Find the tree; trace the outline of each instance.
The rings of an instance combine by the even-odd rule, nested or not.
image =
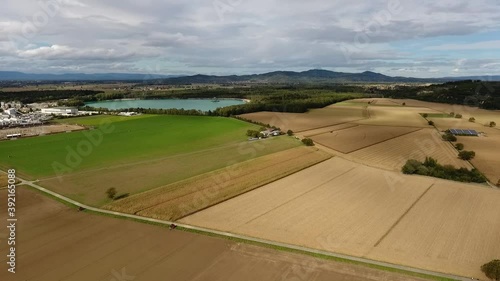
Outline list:
[[[496,122],[492,121],[491,121],[489,125],[491,127],[495,127],[496,126]]]
[[[107,195],[109,199],[114,199],[115,196],[117,192],[115,188],[111,187],[113,188],[109,188],[106,192]]]
[[[497,183],[497,187],[500,187],[500,178]]]
[[[464,144],[460,143],[457,143],[455,146],[456,149],[460,151],[462,151],[464,148]]]
[[[481,269],[484,274],[489,278],[496,281],[500,281],[500,260],[493,260],[481,266]]]
[[[470,117],[469,119],[469,123],[470,122],[474,123],[475,122],[475,118],[474,117]]]
[[[288,130],[287,133],[288,136],[292,136],[294,134],[292,130]]]
[[[428,121],[428,125],[433,126],[435,125],[434,121],[430,120]]]
[[[402,106],[406,106],[406,103],[404,102],[403,101]]]
[[[302,143],[303,143],[307,146],[314,146],[314,143],[312,139],[308,138],[304,138],[303,140],[302,138]]]
[[[451,116],[455,116],[455,113],[454,112],[450,112],[449,116],[450,115]]]
[[[428,116],[427,112],[426,114],[425,112],[423,115],[424,118],[427,118]]]
[[[473,151],[460,151],[458,156],[459,156],[460,159],[465,160],[470,160],[474,158],[475,156],[475,152]]]
[[[456,135],[455,137],[453,134],[452,134],[448,132],[446,133],[442,136],[443,140],[453,142],[457,141]]]
[[[462,117],[462,115],[461,114],[457,114],[456,113],[455,118],[461,119]]]

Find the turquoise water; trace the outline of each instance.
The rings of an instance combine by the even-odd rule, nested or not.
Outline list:
[[[94,102],[86,103],[86,105],[97,108],[105,108],[113,110],[126,109],[130,108],[173,109],[171,108],[191,110],[192,109],[204,111],[213,110],[220,107],[225,107],[227,106],[244,104],[244,101],[237,99],[222,99],[218,102],[214,102],[209,99],[165,99],[161,100],[115,100]]]

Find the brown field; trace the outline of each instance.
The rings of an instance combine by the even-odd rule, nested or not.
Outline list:
[[[114,202],[105,206],[106,209],[166,220],[176,220],[190,214],[246,192],[273,181],[330,158],[330,155],[314,148],[302,147],[292,149],[265,156],[212,172],[194,177]]]
[[[358,126],[351,128],[329,132],[322,134],[313,136],[312,138],[315,142],[340,152],[345,153],[349,153],[366,147],[392,139],[420,129],[416,128],[400,127],[376,126]]]
[[[254,121],[276,126],[285,131],[289,129],[298,132],[336,125],[348,122],[365,119],[367,117],[365,109],[362,107],[352,107],[345,106],[341,107],[328,107],[320,109],[313,109],[306,113],[291,113],[269,112],[260,112],[240,115],[240,117]]]
[[[307,137],[311,137],[313,136],[331,132],[345,129],[355,127],[360,125],[349,123],[344,123],[346,124],[342,124],[316,129],[300,132],[300,134]]]
[[[500,192],[489,188],[415,176],[405,176],[398,173],[371,168],[340,159],[337,157],[185,218],[181,222],[324,250],[369,258],[436,271],[485,279],[478,267],[496,257],[500,250],[500,223]],[[415,259],[414,251],[420,258]]]
[[[89,205],[100,206],[110,202],[105,193],[107,189],[112,187],[116,188],[119,194],[125,194],[134,195],[149,190],[222,168],[258,157],[299,146],[299,142],[293,138],[281,137],[261,141],[249,142],[247,141],[240,143],[216,147],[209,149],[140,162],[136,162],[104,168],[77,172],[53,178],[41,179],[40,185],[78,201]]]
[[[493,129],[488,129],[489,133],[484,136],[476,137],[458,137],[458,141],[464,144],[466,150],[471,150],[476,152],[476,157],[470,162],[477,168],[489,179],[491,183],[496,184],[499,182],[500,178],[500,130],[498,133]]]
[[[17,233],[17,257],[16,274],[7,273],[6,255],[0,256],[0,280],[17,281],[33,280],[40,281],[100,281],[115,280],[120,277],[124,280],[156,281],[163,280],[168,276],[168,280],[310,280],[314,281],[339,280],[359,281],[378,280],[422,280],[410,277],[349,264],[316,259],[311,257],[238,243],[227,240],[179,231],[170,231],[166,228],[78,212],[30,190],[20,187],[18,191],[18,213],[19,217]],[[0,252],[7,253],[7,243],[1,239]],[[0,198],[3,203],[6,199],[6,190],[1,190]],[[0,211],[0,220],[5,221],[5,209]],[[5,228],[1,228],[0,237],[6,237]]]
[[[29,127],[10,128],[6,129],[0,129],[0,139],[6,138],[7,134],[14,134],[18,133],[24,136],[34,136],[43,135],[73,131],[84,130],[85,128],[81,126],[75,125],[59,124],[57,125],[48,125]]]
[[[433,113],[434,111],[428,109],[415,107],[382,106],[378,106],[369,106],[368,109],[370,118],[368,119],[358,121],[354,122],[358,124],[369,125],[398,126],[425,128],[429,127],[427,122],[419,113],[425,112],[429,113]]]
[[[348,155],[355,161],[371,166],[398,171],[399,172],[408,159],[415,159],[420,161],[424,161],[426,157],[432,157],[440,163],[444,165],[448,164],[457,167],[472,168],[468,162],[458,159],[457,155],[458,153],[449,143],[442,140],[440,134],[434,129],[424,129],[371,146],[354,152]]]

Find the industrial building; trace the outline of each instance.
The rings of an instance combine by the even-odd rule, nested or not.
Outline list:
[[[52,108],[42,108],[41,111],[44,114],[52,115],[67,116],[71,116],[78,115],[78,110],[77,108],[69,107],[54,107]]]

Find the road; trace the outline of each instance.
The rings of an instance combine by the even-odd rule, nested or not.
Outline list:
[[[446,278],[463,281],[472,280],[471,278],[441,273],[400,265],[393,264],[352,256],[299,246],[262,239],[247,236],[226,232],[219,231],[200,227],[184,224],[174,223],[178,226],[186,229],[219,235],[219,236],[235,238],[243,240],[255,242],[267,245],[274,246],[301,251],[303,252],[338,258],[367,264],[380,266],[412,272]],[[118,217],[135,219],[139,221],[148,222],[166,225],[170,225],[174,222],[155,219],[129,214],[101,209],[89,206],[76,201],[42,187],[35,183],[38,181],[27,181],[20,178],[16,178],[21,182],[16,185],[26,185],[36,189],[42,192],[50,195],[75,206],[98,213],[116,216]]]

